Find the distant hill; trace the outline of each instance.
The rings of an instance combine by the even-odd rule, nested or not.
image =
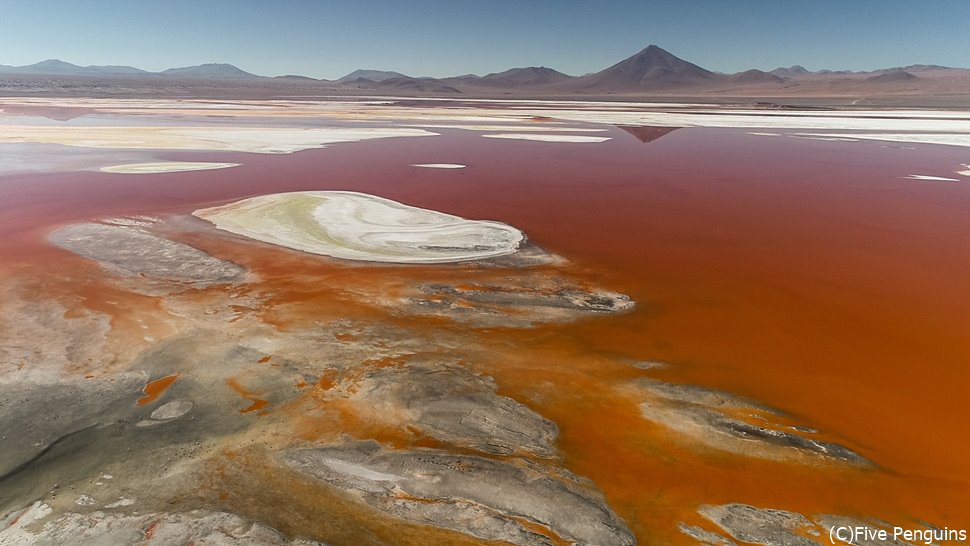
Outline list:
[[[769,74],[771,74],[783,78],[792,78],[811,73],[807,69],[800,65],[793,65],[789,67],[780,67],[770,71]]]
[[[686,86],[702,84],[717,80],[723,77],[677,57],[655,45],[651,45],[638,53],[612,66],[590,76],[579,78],[582,88],[628,90]]]
[[[895,67],[875,70],[870,73],[874,75],[898,72],[903,71],[913,74],[914,76],[924,72],[953,71],[964,71],[965,69],[954,68],[938,65],[915,64],[903,67]]]
[[[916,72],[928,71],[945,70],[963,70],[950,67],[938,65],[915,64],[900,68],[903,70],[911,73]]]
[[[310,83],[324,81],[318,79],[305,76],[297,75],[283,75],[279,76],[275,76],[274,79],[279,80],[293,81]]]
[[[367,88],[373,88],[377,86],[378,82],[364,78],[357,78],[353,80],[347,80],[340,82],[336,82],[347,86],[351,86]]]
[[[385,80],[396,78],[407,78],[407,76],[398,72],[376,70],[358,69],[334,81],[343,83],[346,82],[353,82],[361,79],[365,79],[374,82],[381,82]]]
[[[445,94],[462,93],[459,89],[443,84],[437,80],[432,78],[414,78],[406,77],[392,78],[386,79],[379,82],[373,82],[373,86],[378,89],[391,90],[410,91],[426,93],[441,93]],[[361,78],[357,82],[367,81]]]
[[[165,76],[192,78],[230,78],[234,79],[247,78],[257,78],[262,77],[242,70],[235,66],[230,64],[220,63],[208,63],[206,64],[168,69],[158,73]]]
[[[501,81],[508,82],[514,85],[523,85],[530,86],[554,84],[573,79],[573,77],[547,67],[526,67],[524,68],[515,68],[498,73],[489,74],[481,78],[482,80]]]
[[[487,82],[483,84],[483,77],[473,74],[466,74],[464,75],[437,79],[438,82],[446,85],[458,87],[465,86],[479,86],[483,85],[493,87],[498,87],[495,85],[489,85]]]
[[[896,82],[915,80],[919,78],[906,70],[895,70],[888,72],[878,74],[865,78],[865,81],[877,83]]]
[[[744,84],[780,83],[785,81],[781,76],[755,69],[745,71],[734,74],[728,77],[728,81],[733,83]]]
[[[49,59],[31,65],[19,66],[0,66],[0,72],[7,73],[38,75],[63,75],[79,76],[140,75],[150,73],[130,66],[79,66],[56,59]]]
[[[479,76],[472,74],[436,80],[442,84],[462,89],[486,91],[490,89],[495,90],[512,90],[520,88],[543,88],[570,81],[576,78],[550,68],[544,67],[525,67],[511,69],[501,72],[488,74],[484,76]]]

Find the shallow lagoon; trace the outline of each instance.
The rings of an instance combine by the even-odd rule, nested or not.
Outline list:
[[[541,105],[464,105],[459,112],[396,104],[320,104],[263,115],[273,124],[395,126],[443,118],[470,128],[427,128],[438,136],[346,142],[287,154],[122,149],[88,155],[82,171],[77,158],[91,150],[38,143],[36,152],[54,172],[0,175],[5,316],[21,324],[5,330],[4,409],[28,383],[55,391],[61,383],[107,380],[138,386],[178,373],[178,379],[152,404],[139,409],[140,387],[131,389],[131,410],[150,413],[162,404],[207,393],[211,400],[194,408],[203,423],[186,433],[207,448],[184,456],[184,466],[156,470],[186,506],[233,512],[291,534],[343,543],[350,538],[334,529],[300,525],[281,512],[339,514],[380,535],[382,523],[364,524],[370,518],[392,518],[332,499],[311,507],[294,498],[307,486],[269,463],[294,445],[331,445],[347,435],[397,449],[428,448],[467,452],[461,441],[420,427],[393,406],[378,414],[350,388],[373,368],[420,366],[437,355],[493,382],[495,390],[557,426],[552,465],[589,479],[641,543],[690,543],[678,522],[723,532],[696,512],[703,505],[735,502],[799,512],[876,518],[903,526],[917,520],[954,528],[970,519],[970,476],[961,457],[970,441],[958,435],[967,411],[967,340],[970,204],[964,147],[888,140],[846,140],[861,122],[840,122],[837,141],[796,138],[805,128],[772,125],[629,130],[610,125],[621,106],[584,106],[564,121],[532,121],[536,114],[556,116]],[[354,190],[465,218],[499,221],[522,230],[536,247],[562,261],[481,270],[462,265],[378,265],[316,257],[220,233],[188,213],[258,195],[303,190]],[[784,412],[783,424],[815,431],[806,436],[846,447],[873,464],[860,466],[809,456],[775,456],[755,443],[746,456],[643,417],[642,379],[722,390]],[[255,277],[244,284],[185,291],[143,286],[46,242],[50,232],[64,225],[110,218],[148,216],[158,233],[244,267]],[[28,506],[70,476],[102,506],[149,477],[94,440],[77,446],[83,468],[51,461],[6,478],[14,495],[0,498],[2,513]],[[481,300],[482,285],[549,294],[549,282],[627,295],[637,306],[619,313],[537,314],[519,300],[512,306]],[[104,344],[56,358],[31,344],[57,325],[19,302],[51,302],[65,308],[61,315],[104,337]],[[491,134],[515,133],[514,125],[605,129],[602,142],[537,142],[483,137],[482,123],[501,123]],[[100,166],[153,161],[239,163],[232,169],[143,175],[95,172]],[[183,340],[206,322],[253,353],[220,353]],[[417,289],[432,286],[453,286],[457,292],[422,292],[424,298],[455,298],[474,317],[408,304]],[[301,344],[319,343],[340,363],[301,361],[285,335],[311,331],[329,339],[299,338]],[[85,489],[90,473],[114,465],[111,498]],[[186,471],[206,477],[204,490],[188,500],[178,491]],[[266,474],[261,478],[222,470],[236,457]],[[130,417],[123,392],[116,413],[92,415],[101,425]],[[193,115],[191,102],[150,111],[158,117]],[[172,442],[164,428],[182,426],[179,419],[142,429]],[[418,544],[438,535],[417,525],[406,539]],[[461,163],[465,169],[423,169],[414,164]],[[65,492],[54,512],[80,509]],[[944,133],[965,127],[960,115],[949,115]],[[169,448],[151,445],[138,455],[148,460]],[[948,113],[906,112],[906,116],[936,119]],[[166,351],[208,357],[166,360]],[[251,127],[256,113],[234,108]],[[769,126],[777,138],[749,134]],[[476,311],[499,319],[476,323]],[[270,494],[266,483],[288,483]]]

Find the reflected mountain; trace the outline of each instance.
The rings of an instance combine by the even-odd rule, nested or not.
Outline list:
[[[640,126],[626,126],[618,125],[617,127],[633,136],[643,143],[649,143],[659,139],[681,128],[677,127]]]

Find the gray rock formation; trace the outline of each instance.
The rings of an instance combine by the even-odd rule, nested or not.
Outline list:
[[[144,226],[97,223],[86,223],[66,226],[50,234],[50,241],[55,245],[79,255],[97,261],[111,271],[126,276],[141,276],[156,280],[184,284],[190,287],[199,288],[242,280],[245,272],[243,268],[229,261],[216,258],[191,246],[166,239],[148,232]]]
[[[873,531],[886,530],[889,536],[885,540],[860,537],[854,538],[848,542],[855,546],[914,546],[910,543],[892,538],[891,525],[861,520],[845,516],[829,515],[819,515],[809,518],[799,513],[782,510],[757,507],[736,503],[721,505],[707,505],[699,508],[698,513],[715,524],[736,540],[740,542],[770,546],[811,546],[830,545],[834,543],[844,543],[844,538],[850,538],[844,529],[865,527]],[[703,544],[725,545],[734,543],[719,534],[694,526],[680,524],[681,531]],[[833,529],[843,528],[840,535],[835,535]]]
[[[854,464],[867,465],[871,463],[855,452],[841,445],[814,438],[816,431],[808,428],[784,423],[787,417],[780,411],[729,393],[692,385],[671,384],[645,378],[637,381],[639,392],[643,399],[639,407],[644,417],[711,447],[737,453],[773,459],[790,458],[807,455]]]
[[[534,286],[484,285],[462,288],[445,285],[428,285],[422,287],[422,291],[428,294],[447,297],[453,300],[479,304],[516,307],[557,308],[585,312],[611,312],[624,311],[633,307],[632,302],[624,295],[601,291],[589,291],[576,286]]]
[[[545,275],[535,273],[512,275],[469,283],[459,286],[442,283],[421,285],[416,293],[397,303],[403,311],[418,314],[431,314],[448,317],[454,320],[482,327],[527,327],[537,323],[568,321],[590,315],[627,312],[635,307],[634,302],[626,295],[599,289],[589,288],[574,282]]]
[[[39,546],[70,544],[80,546],[94,546],[150,543],[165,544],[192,544],[218,546],[310,546],[322,543],[302,539],[290,540],[270,527],[249,521],[230,513],[199,510],[189,512],[128,514],[112,510],[77,513],[71,512],[52,517],[50,507],[39,500],[29,507],[9,515],[7,525],[0,526],[0,546],[31,544]]]
[[[560,469],[555,471],[520,460],[507,462],[428,449],[388,450],[373,442],[358,442],[329,448],[295,450],[284,455],[284,461],[293,468],[313,476],[339,489],[350,493],[378,510],[403,519],[455,530],[487,540],[502,540],[519,545],[550,544],[563,539],[579,545],[633,545],[636,541],[627,527],[607,505],[601,493],[591,484]]]
[[[682,522],[678,524],[678,529],[684,534],[692,538],[702,545],[709,546],[737,546],[735,542],[731,541],[719,534],[709,531],[698,526],[689,525]]]
[[[555,424],[534,412],[520,402],[495,394],[496,386],[491,379],[476,375],[459,365],[439,362],[425,362],[371,370],[355,381],[350,397],[359,404],[382,407],[382,412],[375,419],[400,417],[406,419],[399,425],[412,427],[426,435],[454,445],[478,450],[488,454],[507,455],[522,451],[544,457],[552,457],[555,453],[553,444],[558,432]]]
[[[725,530],[735,539],[742,542],[778,546],[815,546],[820,543],[801,536],[810,532],[820,535],[814,524],[804,516],[797,513],[772,509],[762,509],[742,504],[730,504],[721,506],[705,506],[697,510],[700,514]]]

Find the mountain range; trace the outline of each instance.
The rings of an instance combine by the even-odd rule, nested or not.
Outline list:
[[[861,72],[823,70],[811,71],[799,65],[780,67],[770,71],[751,69],[732,74],[717,73],[682,59],[655,45],[651,45],[632,56],[602,70],[581,76],[571,76],[547,67],[521,67],[482,76],[471,74],[443,78],[415,77],[392,71],[359,69],[333,81],[322,80],[296,75],[269,77],[255,75],[230,64],[212,63],[150,72],[129,66],[80,66],[54,59],[25,66],[0,66],[0,78],[23,76],[139,79],[206,80],[244,82],[248,85],[277,84],[316,86],[338,91],[488,95],[517,93],[558,95],[567,94],[647,94],[689,90],[698,93],[738,92],[787,94],[798,93],[849,93],[866,91],[915,92],[926,89],[959,94],[970,92],[970,70],[933,65],[914,65]]]
[[[130,66],[89,66],[83,67],[55,59],[49,59],[30,65],[17,67],[0,65],[0,74],[9,73],[31,75],[96,75],[114,76],[121,75],[140,75],[149,74],[149,72]]]

